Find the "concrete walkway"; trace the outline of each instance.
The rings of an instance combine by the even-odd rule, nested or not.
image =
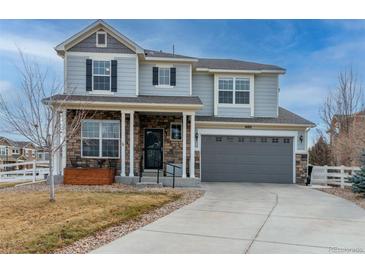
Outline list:
[[[319,191],[295,185],[260,184],[246,183],[213,183],[202,185],[206,190],[206,194],[198,200],[140,229],[114,241],[94,251],[93,253],[350,253],[365,252],[365,210],[345,200]]]

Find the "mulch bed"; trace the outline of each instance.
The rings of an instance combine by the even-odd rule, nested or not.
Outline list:
[[[129,192],[141,191],[172,192],[179,193],[182,195],[180,199],[176,200],[146,214],[141,215],[138,219],[132,220],[96,233],[96,234],[82,239],[68,246],[55,251],[54,253],[68,254],[87,253],[118,238],[138,229],[162,217],[167,215],[176,210],[190,203],[203,196],[204,191],[197,189],[182,189],[160,188],[137,188],[120,184],[112,184],[114,185],[92,186],[56,185],[56,201],[57,199],[57,190],[68,191],[94,191],[107,192],[122,191]],[[46,184],[37,184],[33,185],[28,185],[20,187],[15,187],[0,189],[1,192],[9,192],[44,191],[49,188]]]
[[[365,209],[365,198],[364,194],[353,193],[351,189],[347,187],[343,189],[339,187],[334,187],[332,188],[328,188],[318,189],[318,190],[334,195],[341,197],[352,202]]]

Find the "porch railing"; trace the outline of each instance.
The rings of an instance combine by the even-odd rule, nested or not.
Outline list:
[[[181,167],[177,165],[171,163],[167,163],[163,162],[162,163],[162,169],[160,168],[161,164],[161,162],[158,162],[157,166],[158,166],[157,170],[156,171],[156,183],[159,184],[160,182],[160,174],[161,170],[163,172],[163,176],[166,177],[166,174],[172,175],[172,187],[175,188],[175,184],[176,172],[177,169],[181,169]],[[143,175],[144,169],[143,160],[144,162],[144,157],[143,157],[145,149],[143,147],[139,163],[139,183],[141,183]],[[168,171],[167,166],[173,167],[172,168],[172,172]],[[163,167],[166,166],[165,170]],[[156,160],[159,161],[160,161],[161,160]]]

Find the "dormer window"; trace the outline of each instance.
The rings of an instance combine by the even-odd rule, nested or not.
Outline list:
[[[103,31],[98,31],[96,34],[96,47],[107,47],[107,33]]]

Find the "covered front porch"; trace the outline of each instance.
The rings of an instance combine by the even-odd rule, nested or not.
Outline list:
[[[135,183],[148,181],[157,182],[154,177],[159,176],[162,182],[171,175],[174,164],[176,176],[183,180],[197,182],[200,176],[199,163],[199,154],[196,150],[195,116],[196,108],[167,108],[152,106],[121,108],[117,111],[114,107],[109,109],[101,108],[96,109],[95,106],[89,105],[87,117],[81,121],[80,130],[64,144],[64,149],[55,155],[56,174],[63,175],[64,169],[69,167],[80,168],[114,168],[116,182],[125,183]],[[74,115],[78,108],[68,106],[63,113],[67,125],[71,124]]]

